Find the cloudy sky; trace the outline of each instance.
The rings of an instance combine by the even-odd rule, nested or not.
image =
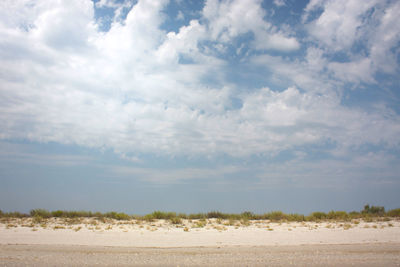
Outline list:
[[[213,210],[228,212],[279,210],[306,213],[317,210],[360,210],[364,204],[383,205],[387,208],[398,208],[400,203],[400,1],[382,0],[305,1],[285,0],[264,1],[258,0],[159,0],[1,0],[0,5],[0,209],[26,212],[33,208],[105,211],[114,210],[137,214],[161,210],[184,212],[203,212]]]

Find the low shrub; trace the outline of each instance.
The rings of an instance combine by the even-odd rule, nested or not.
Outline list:
[[[146,215],[142,218],[146,221],[151,222],[155,219],[152,214],[148,214]]]
[[[178,217],[174,217],[170,219],[170,222],[173,224],[182,224],[182,219]]]
[[[385,208],[382,206],[371,206],[368,204],[364,206],[364,210],[361,211],[362,214],[368,214],[381,216],[385,214]]]
[[[307,215],[307,220],[310,221],[319,221],[327,218],[327,214],[323,212],[315,212],[311,213],[308,217]]]
[[[49,218],[52,217],[52,216],[51,212],[48,211],[44,209],[34,209],[30,211],[30,215],[33,217]]]
[[[222,213],[217,211],[212,211],[207,213],[207,218],[213,218],[226,219],[228,217],[227,214]]]
[[[109,218],[115,219],[118,220],[130,220],[131,218],[132,217],[124,213],[119,213],[112,211],[114,212],[109,212],[104,214],[104,217]]]
[[[386,215],[390,217],[400,217],[400,208],[396,209],[393,209],[387,212]]]
[[[197,213],[195,214],[190,214],[188,215],[188,219],[193,219],[191,220],[198,219],[203,219],[207,218],[207,215],[203,213]]]
[[[286,216],[286,219],[289,221],[297,221],[297,222],[301,221],[305,221],[305,216],[301,214],[297,214],[298,213],[294,214],[290,214]]]
[[[350,217],[348,213],[344,211],[330,211],[326,216],[327,219],[336,220],[341,220],[346,221],[350,219]]]
[[[0,217],[5,218],[22,218],[30,216],[28,215],[23,213],[17,212],[1,212]]]
[[[206,226],[207,224],[206,220],[205,219],[201,219],[195,223],[194,227],[198,228],[202,228]]]
[[[83,218],[81,217],[104,219],[106,218],[120,220],[131,220],[131,219],[151,221],[161,219],[173,221],[178,221],[183,219],[194,220],[213,219],[234,221],[263,220],[280,221],[284,220],[289,221],[310,221],[333,220],[338,220],[347,221],[355,219],[362,219],[365,221],[370,221],[385,217],[400,217],[400,209],[395,209],[385,212],[385,208],[380,206],[375,206],[365,205],[363,210],[359,212],[353,211],[348,213],[344,211],[331,211],[327,213],[321,212],[314,212],[307,216],[300,214],[286,214],[281,211],[274,211],[262,214],[255,214],[250,211],[245,211],[239,214],[228,213],[224,213],[217,211],[213,211],[206,213],[198,213],[190,214],[158,211],[142,216],[133,216],[123,213],[119,213],[114,211],[105,213],[85,211],[70,211],[56,210],[51,212],[44,209],[34,209],[28,214],[17,212],[4,212],[0,209],[0,218],[12,218],[35,217],[40,219],[44,219],[52,217],[61,218]]]
[[[176,216],[182,219],[188,219],[188,216],[184,213],[180,213]]]
[[[175,212],[166,212],[158,211],[155,211],[149,215],[154,219],[162,219],[169,220],[178,216],[176,214]]]
[[[246,212],[243,212],[239,215],[241,215],[240,217],[244,219],[245,218],[250,219],[248,220],[255,219],[256,215],[255,217],[255,214],[249,211],[244,211]],[[233,217],[235,216],[230,216]]]
[[[265,219],[268,219],[272,221],[279,221],[283,220],[287,218],[287,215],[285,214],[281,211],[273,211],[264,215]]]

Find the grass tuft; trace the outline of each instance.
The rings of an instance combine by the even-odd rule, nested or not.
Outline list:
[[[31,218],[33,224],[41,224],[46,223],[49,218],[59,218],[64,219],[65,224],[72,225],[82,223],[82,218],[89,218],[104,223],[113,223],[113,220],[124,221],[130,221],[134,220],[138,224],[142,221],[152,222],[156,220],[167,220],[174,224],[181,224],[183,219],[191,221],[198,220],[215,219],[218,224],[224,224],[227,226],[239,226],[239,221],[243,225],[247,225],[251,220],[252,224],[262,220],[268,220],[274,222],[281,222],[290,221],[303,222],[312,221],[316,222],[323,221],[328,221],[353,222],[357,224],[357,221],[372,222],[382,221],[387,222],[400,217],[400,208],[391,210],[386,212],[384,207],[365,205],[363,210],[359,211],[353,211],[349,213],[345,211],[331,211],[327,213],[321,211],[313,212],[307,216],[295,213],[287,214],[281,211],[274,211],[262,214],[256,214],[250,211],[246,211],[238,214],[226,213],[218,211],[211,211],[207,213],[195,213],[191,214],[157,211],[143,216],[131,215],[124,213],[112,211],[106,213],[86,211],[66,211],[60,210],[50,211],[43,209],[33,209],[27,214],[16,212],[4,212],[0,210],[0,223],[8,224],[10,218]],[[200,223],[196,222],[197,227],[205,227],[206,221]]]
[[[170,222],[173,224],[182,224],[182,219],[178,217],[174,217],[170,219]]]

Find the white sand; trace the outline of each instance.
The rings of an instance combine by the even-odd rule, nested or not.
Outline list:
[[[276,246],[324,244],[345,244],[400,243],[400,221],[376,222],[361,222],[357,224],[344,222],[304,223],[283,223],[253,222],[248,226],[231,226],[225,225],[221,222],[211,221],[203,228],[194,228],[195,222],[190,223],[185,221],[183,225],[175,225],[162,221],[138,224],[134,222],[123,222],[101,223],[92,226],[87,220],[86,223],[69,225],[53,219],[45,225],[28,225],[29,221],[6,222],[0,223],[0,244],[55,245],[115,246],[122,247],[157,247],[161,248],[186,247],[219,247],[242,246]],[[67,229],[53,229],[57,226]],[[186,226],[188,231],[183,230]]]

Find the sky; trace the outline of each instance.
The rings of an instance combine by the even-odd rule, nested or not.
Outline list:
[[[307,214],[312,211],[361,210],[365,204],[378,205],[391,209],[400,207],[400,62],[400,2],[393,0],[317,0],[306,1],[284,0],[169,0],[1,0],[0,5],[0,210],[27,212],[34,208],[125,212],[131,214],[144,214],[159,210],[191,213],[212,211],[235,212],[249,211],[260,213],[277,210]]]

